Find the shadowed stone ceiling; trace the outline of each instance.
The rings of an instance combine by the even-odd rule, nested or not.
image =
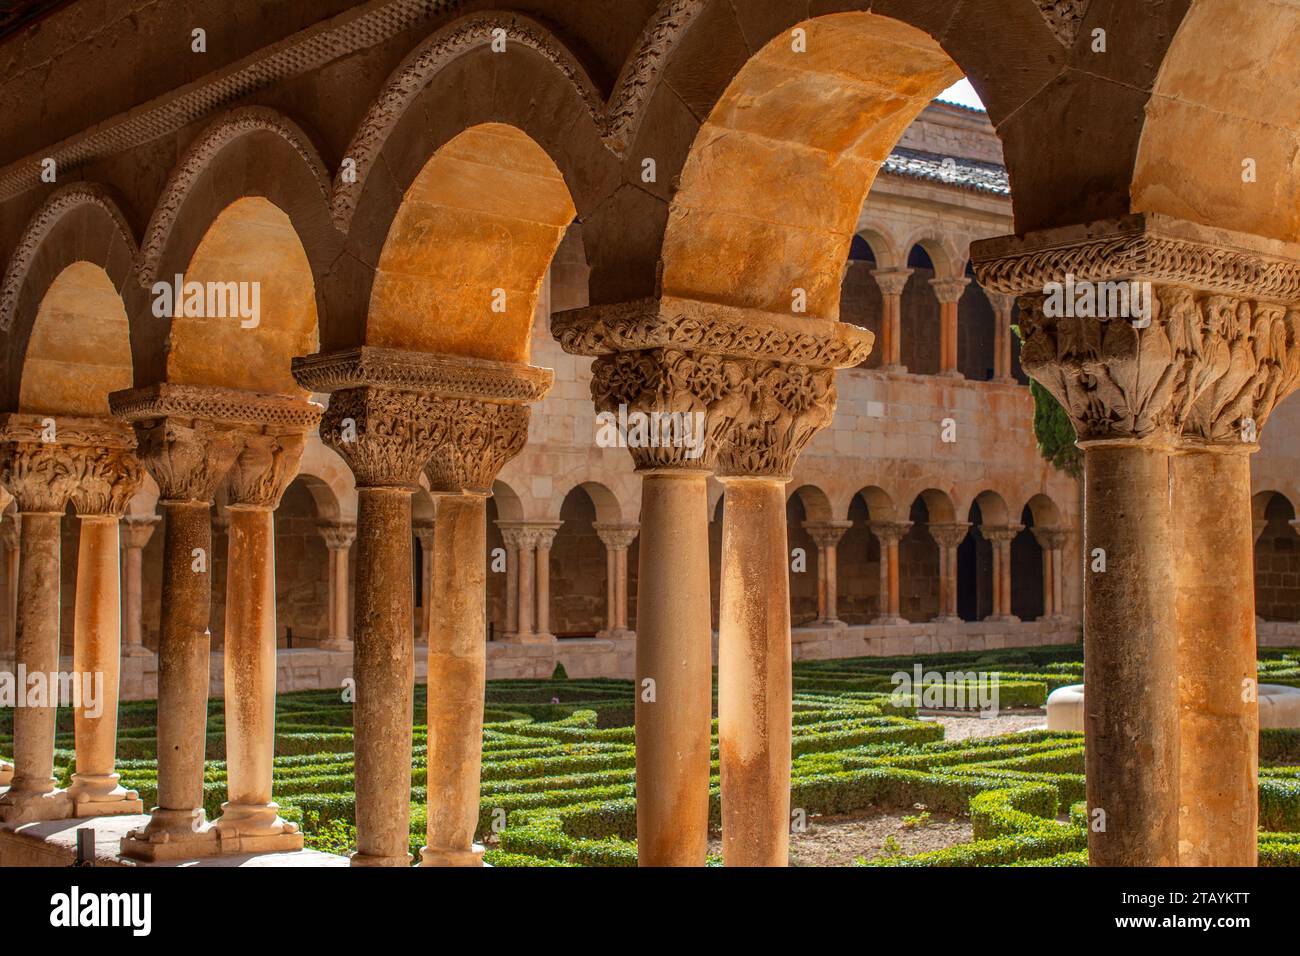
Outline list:
[[[17,32],[25,26],[37,20],[58,7],[65,5],[70,0],[0,0],[0,39]]]

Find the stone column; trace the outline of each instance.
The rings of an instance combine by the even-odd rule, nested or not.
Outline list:
[[[1032,531],[1043,552],[1044,618],[1050,620],[1060,620],[1064,618],[1063,603],[1063,550],[1067,535],[1066,529],[1035,526]]]
[[[0,661],[10,661],[15,653],[19,539],[19,517],[16,511],[0,519]],[[5,491],[3,496],[13,500]]]
[[[838,595],[837,546],[844,534],[852,525],[852,521],[834,521],[812,522],[805,521],[803,525],[813,539],[818,549],[818,618],[815,623],[822,626],[839,627],[845,626],[844,622],[838,619],[837,599]]]
[[[607,626],[604,636],[611,638],[620,638],[629,635],[627,613],[628,579],[627,554],[631,544],[640,532],[637,524],[618,524],[598,523],[592,526],[606,547],[607,561]]]
[[[872,273],[881,292],[882,306],[881,336],[877,347],[881,355],[881,369],[887,371],[907,371],[901,361],[901,298],[907,282],[912,273],[912,269],[898,269],[886,270],[876,269]]]
[[[949,278],[932,278],[930,283],[940,304],[940,336],[941,348],[940,375],[949,377],[962,378],[958,369],[958,304],[963,293],[970,280],[965,277],[951,277]]]
[[[986,295],[994,311],[995,319],[994,360],[994,382],[1006,384],[1016,384],[1012,369],[1012,341],[1015,334],[1012,329],[1015,298],[1010,295],[986,291]]]
[[[1007,525],[1003,526],[981,526],[981,533],[993,546],[993,595],[994,609],[988,620],[1003,623],[1018,623],[1020,619],[1011,613],[1011,543],[1024,527],[1020,525]]]
[[[128,426],[114,423],[107,431],[117,439],[75,460],[79,478],[73,498],[80,525],[75,605],[73,671],[79,680],[94,683],[93,707],[77,706],[74,711],[75,769],[69,788],[76,817],[142,813],[144,807],[136,792],[124,789],[115,770],[121,655],[121,591],[119,521],[141,481],[141,468],[132,451],[135,441]]]
[[[122,518],[120,527],[122,559],[122,596],[123,614],[122,637],[122,656],[127,657],[144,657],[153,656],[143,644],[143,551],[162,518],[157,515],[128,515]]]
[[[597,413],[648,427],[629,428],[620,438],[629,448],[643,481],[636,655],[637,821],[639,862],[643,865],[703,866],[707,854],[711,707],[711,615],[706,481],[716,459],[721,435],[743,417],[759,433],[764,425],[747,410],[751,398],[770,395],[787,373],[759,343],[769,342],[807,362],[858,365],[870,351],[855,344],[871,335],[846,324],[780,318],[717,304],[670,298],[654,298],[561,312],[552,317],[552,332],[567,353],[595,356],[591,389]],[[758,591],[779,564],[778,594],[787,595],[783,502],[778,528],[752,531],[773,552],[759,554],[732,517],[731,544],[760,563],[751,567],[730,559],[733,601],[741,597],[739,583],[748,576],[754,601],[768,601]],[[743,493],[750,507],[768,522],[770,498],[782,489],[757,459],[748,463],[737,461],[730,477],[759,479]],[[788,646],[789,607],[783,596],[780,616],[765,619],[757,608],[749,622],[755,642],[779,641],[783,627]],[[731,738],[723,743],[724,767],[739,758],[779,764],[772,753],[736,752]],[[788,818],[782,820],[767,852],[774,857],[784,845]],[[788,419],[779,410],[766,424],[773,439],[782,434]],[[648,426],[666,414],[670,430],[654,434]],[[754,806],[774,799],[769,780]],[[746,391],[764,372],[770,375],[765,388]],[[805,390],[792,386],[781,398],[803,399]],[[724,768],[724,787],[735,789],[736,774]],[[766,809],[763,820],[752,823],[766,834],[772,820]],[[738,676],[728,699],[737,700],[745,678]],[[728,839],[746,842],[739,822]],[[772,699],[779,711],[788,685]],[[738,633],[720,639],[734,648]],[[779,672],[779,649],[770,652]],[[775,728],[777,749],[783,732]]]
[[[1085,452],[1085,673],[1089,804],[1109,813],[1105,833],[1089,832],[1094,865],[1249,865],[1255,861],[1257,716],[1250,495],[1247,456],[1274,406],[1300,383],[1300,261],[1294,245],[1157,216],[1133,217],[975,244],[985,284],[1021,296],[1022,360],[1030,373],[1058,396],[1073,418]],[[1108,317],[1061,318],[1066,274],[1092,281],[1125,280],[1107,295]]]
[[[816,433],[832,421],[835,404],[834,368],[863,361],[871,349],[871,334],[836,322],[839,329],[824,327],[820,359],[805,364],[807,353],[819,354],[815,344],[796,361],[786,349],[727,361],[728,379],[743,383],[740,402],[731,410],[718,452],[718,476],[726,484],[719,605],[718,722],[724,862],[729,866],[787,866],[789,849],[792,695],[789,578],[785,488],[799,454]],[[815,343],[818,334],[812,324],[805,334]]]
[[[536,641],[541,642],[554,641],[555,637],[550,631],[550,588],[549,584],[550,552],[559,523],[548,525],[539,525],[535,528],[536,540]]]
[[[22,524],[18,586],[15,669],[31,674],[59,671],[61,519],[70,496],[77,488],[78,476],[65,441],[76,442],[78,425],[84,421],[11,414],[0,417],[0,482],[15,497]],[[53,766],[57,699],[24,686],[24,705],[13,709],[13,768],[9,791],[0,796],[0,820],[11,825],[66,818],[74,812],[71,795],[57,787]]]
[[[879,541],[881,557],[880,568],[880,613],[871,623],[877,625],[900,625],[908,623],[901,615],[899,544],[911,526],[911,522],[871,521],[868,525]]]
[[[274,512],[298,471],[307,431],[265,428],[246,431],[243,447],[229,474],[227,509],[230,515],[225,613],[224,682],[228,798],[216,823],[223,853],[278,852],[302,849],[303,838],[296,824],[282,820],[272,799],[276,680],[276,597]],[[308,420],[311,431],[318,424],[320,407],[286,398],[281,400],[287,416]]]
[[[932,522],[927,525],[927,529],[939,548],[940,564],[940,578],[939,582],[940,610],[934,621],[938,623],[955,623],[961,621],[957,609],[957,586],[958,570],[957,549],[969,532],[970,524],[966,522]]]
[[[410,864],[409,841],[414,671],[413,572],[411,498],[435,452],[450,443],[485,457],[495,452],[484,433],[465,435],[460,427],[477,419],[475,397],[511,388],[518,397],[538,397],[550,385],[551,372],[529,368],[526,375],[495,362],[476,362],[439,355],[366,348],[294,358],[294,376],[302,387],[332,396],[321,425],[321,438],[346,460],[355,474],[358,491],[355,645],[356,704],[354,713],[357,846],[353,866],[406,866]],[[481,549],[474,557],[475,565],[484,561]]]
[[[211,508],[217,491],[242,448],[245,437],[235,423],[265,421],[276,416],[276,407],[262,396],[219,388],[165,385],[113,393],[109,402],[114,414],[134,424],[140,461],[159,486],[159,505],[164,518],[163,567],[158,654],[158,803],[144,828],[130,832],[122,841],[121,854],[150,862],[216,855],[221,851],[217,831],[208,823],[203,807],[203,781],[209,677],[212,544]]]
[[[530,527],[522,526],[517,529],[516,538],[519,556],[517,575],[518,592],[516,598],[517,629],[509,638],[518,643],[534,643],[537,639],[534,622],[534,612],[536,605],[536,596],[534,582],[535,556],[537,541],[536,531]]]
[[[427,804],[426,844],[421,850],[421,866],[482,866],[483,847],[473,842],[480,811],[480,772],[486,665],[486,499],[499,470],[524,447],[528,436],[529,407],[517,403],[459,402],[449,441],[437,450],[427,470],[430,489],[437,497],[432,602],[433,613],[428,652],[429,686],[439,691],[428,695]],[[518,380],[538,398],[547,384],[530,376]],[[545,593],[545,572],[539,573],[539,595]],[[539,615],[539,623],[546,628],[545,615]],[[501,388],[506,394],[518,391],[514,388]]]
[[[421,548],[422,590],[423,599],[421,609],[421,624],[416,635],[416,645],[427,645],[431,622],[431,610],[430,597],[431,593],[434,538],[434,525],[426,523],[414,524],[414,534]]]
[[[498,520],[497,525],[500,530],[507,553],[506,608],[506,629],[498,640],[507,641],[516,639],[519,631],[519,567],[521,559],[523,532],[517,525]]]
[[[329,637],[320,645],[324,649],[347,652],[353,651],[349,616],[349,596],[350,592],[349,559],[351,547],[356,537],[356,526],[353,522],[321,525],[319,530],[326,543],[329,555],[328,562],[329,585],[328,590],[329,612]]]

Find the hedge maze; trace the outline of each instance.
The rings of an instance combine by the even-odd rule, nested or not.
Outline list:
[[[914,702],[891,697],[894,672],[911,670],[917,658],[867,658],[795,664],[792,806],[806,817],[908,810],[922,804],[927,810],[970,816],[973,842],[911,856],[860,862],[866,865],[941,866],[1026,865],[1086,865],[1083,742],[1079,734],[1039,730],[959,741],[945,741],[941,724],[916,719]],[[497,866],[635,866],[635,759],[631,681],[568,679],[546,681],[498,681],[488,683],[479,834],[491,839],[487,860]],[[351,848],[354,813],[351,709],[338,690],[281,694],[277,712],[276,798],[285,817],[301,823],[309,846],[344,854]],[[1041,707],[1052,688],[1083,680],[1079,647],[1069,646],[967,655],[934,655],[918,660],[928,671],[999,673],[1000,708]],[[1260,743],[1260,865],[1300,865],[1300,731],[1264,731]],[[122,705],[118,767],[124,785],[139,791],[148,808],[156,795],[153,701]],[[212,819],[226,796],[222,705],[219,699],[209,705],[205,807]],[[412,778],[411,852],[422,844],[425,821],[424,726],[416,724]],[[1300,651],[1266,651],[1260,662],[1260,681],[1300,686]],[[73,769],[72,712],[60,712],[56,762],[61,785],[67,784]],[[0,714],[0,754],[11,749],[12,711]],[[717,826],[719,806],[715,739],[711,813]],[[419,686],[415,708],[417,722],[424,711],[425,686]]]

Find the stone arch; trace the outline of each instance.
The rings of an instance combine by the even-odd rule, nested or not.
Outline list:
[[[912,234],[900,247],[909,255],[914,248],[920,247],[933,264],[934,278],[953,278],[962,275],[962,264],[960,256],[945,239],[933,233],[928,226]]]
[[[333,227],[329,212],[329,175],[311,138],[292,120],[266,107],[245,107],[231,111],[206,128],[193,143],[168,178],[140,246],[137,271],[139,282],[149,291],[159,282],[172,282],[175,274],[185,274],[216,224],[230,209],[253,197],[276,209],[295,235],[310,273],[315,312],[323,326],[328,326],[328,299],[323,290],[323,278],[338,256],[343,237]],[[137,354],[137,384],[145,385],[162,379],[167,357],[158,345],[155,351]],[[137,321],[144,327],[141,350],[162,342],[171,331],[171,322],[147,308]]]
[[[299,466],[299,477],[305,479],[323,519],[334,522],[354,520],[356,509],[355,479],[347,465],[336,452],[314,437],[308,437]]]
[[[1048,527],[1054,528],[1063,527],[1063,519],[1060,509],[1051,497],[1044,493],[1039,492],[1031,496],[1026,502],[1022,511],[1028,511],[1032,519],[1032,526],[1043,528]]]
[[[595,521],[599,523],[618,523],[623,521],[623,509],[616,495],[609,487],[598,481],[590,480],[582,482],[578,485],[589,497],[592,501],[595,513]]]
[[[347,229],[347,251],[331,278],[330,295],[352,324],[324,342],[326,350],[374,343],[365,322],[389,239],[403,227],[397,220],[421,177],[427,186],[447,173],[446,158],[472,144],[470,139],[451,145],[470,131],[513,130],[517,156],[524,140],[532,143],[531,163],[549,167],[547,176],[565,185],[568,202],[584,217],[600,197],[617,188],[619,161],[602,140],[603,112],[587,72],[570,50],[538,23],[518,14],[494,13],[461,18],[432,36],[396,70],[349,145],[344,158],[356,160],[354,183],[348,166],[342,169],[334,187],[333,210],[336,222]],[[481,193],[477,210],[464,205],[459,228],[438,230],[447,247],[473,240],[481,247],[487,238],[480,233],[500,228],[487,215],[540,202],[545,196],[522,195],[509,187],[506,165],[498,160],[482,161],[472,179],[461,173],[449,185]],[[505,29],[507,44],[504,53],[491,50],[492,30]],[[545,262],[527,287],[541,282]],[[554,209],[545,217],[548,228],[553,226]],[[513,257],[520,258],[525,247],[521,242]],[[565,227],[574,219],[571,207]]]
[[[9,409],[21,409],[22,384],[41,309],[46,309],[43,337],[63,329],[61,344],[48,340],[35,343],[42,361],[96,366],[103,363],[103,357],[93,353],[96,341],[103,345],[106,328],[116,329],[109,351],[116,355],[123,340],[127,345],[126,368],[132,367],[130,328],[120,322],[134,313],[126,301],[139,293],[132,278],[137,247],[133,233],[111,192],[93,183],[76,183],[54,192],[30,219],[8,264],[0,290],[0,329],[6,336],[3,403]],[[57,282],[62,302],[47,299]],[[48,318],[56,305],[62,318]],[[72,293],[79,287],[85,287],[85,298]]]
[[[820,487],[810,484],[806,484],[793,488],[787,487],[787,500],[798,498],[808,521],[822,522],[832,520],[833,516],[833,510],[829,496]]]
[[[291,376],[291,358],[316,351],[318,340],[317,292],[309,258],[290,217],[278,206],[262,196],[250,195],[236,200],[220,212],[204,232],[184,270],[185,289],[195,282],[198,288],[236,290],[242,305],[256,305],[258,314],[252,318],[181,314],[166,319],[170,332],[158,345],[165,350],[164,379],[171,384],[239,388],[253,391],[298,396],[306,394]]]
[[[574,486],[565,494],[558,508],[559,525],[550,550],[550,630],[558,637],[592,637],[605,628],[607,583],[606,570],[606,550],[594,527],[601,522],[602,502],[607,516],[612,503],[612,494],[597,482],[586,482]]]
[[[518,492],[506,482],[499,479],[493,482],[491,500],[497,513],[497,519],[508,521],[523,521],[525,516],[521,498]]]
[[[1262,491],[1252,496],[1252,509],[1256,534],[1254,549],[1256,615],[1267,621],[1284,621],[1293,623],[1300,619],[1300,532],[1294,524],[1297,512],[1291,499],[1278,491]]]
[[[1011,512],[1004,497],[998,492],[991,490],[984,490],[975,496],[971,507],[978,507],[982,515],[983,522],[991,526],[1004,526],[1011,523]]]
[[[406,189],[379,254],[366,315],[366,343],[373,346],[452,354],[497,361],[528,362],[534,315],[547,268],[574,214],[574,204],[561,172],[542,147],[517,127],[494,123],[468,128],[435,151]],[[446,249],[456,249],[456,257],[446,256]]]
[[[1223,227],[1286,241],[1300,240],[1300,167],[1294,158],[1300,149],[1300,119],[1294,92],[1300,85],[1300,57],[1296,57],[1295,38],[1300,32],[1300,9],[1289,3],[1249,3],[1242,0],[1195,0],[1178,26],[1161,61],[1141,128],[1131,186],[1132,211],[1162,213],[1205,225]],[[1255,160],[1256,182],[1243,182],[1245,160]],[[1225,42],[1223,28],[1229,22],[1234,30],[1231,42]],[[1205,71],[1207,58],[1218,64],[1218,69]]]
[[[856,233],[870,248],[875,259],[876,268],[883,269],[891,269],[902,268],[906,260],[900,252],[900,246],[885,228],[872,226],[862,226],[857,229]]]

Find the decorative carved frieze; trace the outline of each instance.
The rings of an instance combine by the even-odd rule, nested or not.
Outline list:
[[[379,386],[390,389],[441,395],[450,398],[527,402],[539,400],[550,389],[554,376],[553,370],[523,365],[463,357],[364,346],[354,349],[295,358],[292,363],[293,373],[300,385],[314,392],[326,393],[365,386]]]

